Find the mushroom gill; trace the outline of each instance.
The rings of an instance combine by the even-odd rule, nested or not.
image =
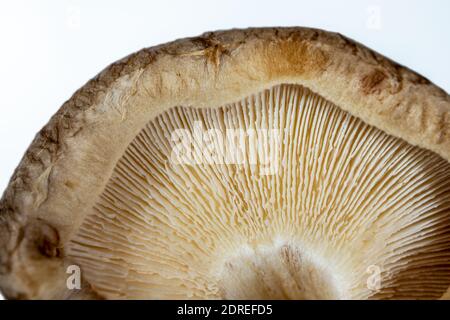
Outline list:
[[[83,277],[99,295],[105,298],[160,298],[299,299],[357,299],[370,298],[389,299],[410,298],[419,299],[440,298],[450,284],[450,164],[435,153],[412,145],[361,121],[315,93],[299,85],[281,84],[253,94],[233,104],[215,107],[176,106],[160,114],[146,125],[129,145],[119,161],[98,200],[67,247],[68,259],[81,266]],[[188,151],[180,161],[173,161],[176,148]],[[190,139],[174,139],[176,132],[186,134]],[[225,132],[240,133],[227,140]],[[378,275],[377,286],[371,286],[371,279]],[[221,150],[232,158],[221,157]]]

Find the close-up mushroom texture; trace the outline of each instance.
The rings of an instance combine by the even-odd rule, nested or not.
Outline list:
[[[337,33],[305,28],[253,28],[209,33],[142,50],[110,65],[75,93],[36,136],[13,175],[0,203],[0,290],[8,299],[437,299],[449,297],[450,271],[450,99],[446,92],[418,74]],[[217,156],[228,131],[248,134],[239,148],[225,150],[232,160]],[[70,287],[71,270],[80,270],[80,287]],[[174,150],[189,150],[175,162]],[[214,149],[217,157],[205,160],[205,152]]]

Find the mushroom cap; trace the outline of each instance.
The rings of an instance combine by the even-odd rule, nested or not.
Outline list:
[[[0,203],[0,287],[6,297],[30,299],[43,298],[77,298],[76,294],[66,289],[67,266],[75,263],[70,253],[72,240],[79,236],[79,231],[99,200],[127,149],[148,123],[177,106],[185,106],[197,109],[217,109],[266,91],[288,85],[308,94],[314,94],[352,116],[401,143],[422,150],[448,172],[450,157],[450,98],[447,93],[416,73],[339,34],[308,28],[250,28],[252,29],[209,32],[198,37],[183,39],[137,52],[111,65],[77,91],[60,109],[36,136],[13,175]],[[108,297],[103,291],[100,295],[96,290],[97,285],[83,279],[85,286],[77,294],[84,298]],[[289,246],[282,249],[289,257],[296,249]],[[450,192],[443,195],[448,199]],[[239,263],[246,265],[245,259]]]

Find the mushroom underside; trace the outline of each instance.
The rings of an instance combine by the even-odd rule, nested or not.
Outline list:
[[[150,121],[128,146],[98,200],[66,248],[67,259],[81,267],[83,278],[102,298],[249,299],[438,299],[450,286],[450,164],[435,153],[409,144],[361,121],[320,96],[299,85],[281,84],[252,95],[238,102],[216,108],[197,108],[193,106],[175,106]]]

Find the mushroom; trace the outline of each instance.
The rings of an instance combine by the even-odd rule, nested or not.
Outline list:
[[[139,51],[113,64],[77,91],[38,133],[12,177],[0,203],[0,288],[6,297],[16,299],[370,299],[445,299],[450,282],[450,95],[416,73],[339,34],[304,28],[258,28],[214,32]]]

